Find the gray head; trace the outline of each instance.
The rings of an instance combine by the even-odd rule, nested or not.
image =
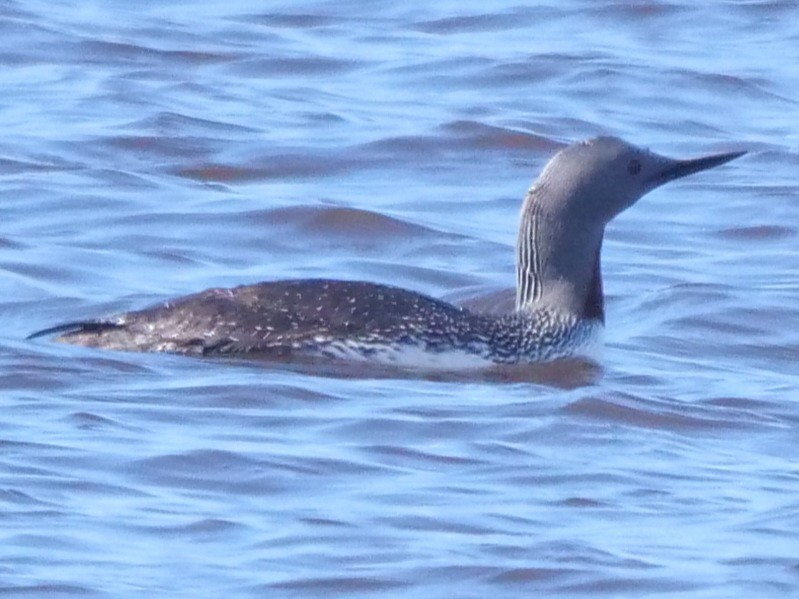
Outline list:
[[[589,318],[604,318],[599,256],[605,226],[617,215],[628,208],[649,191],[669,181],[720,165],[740,156],[746,152],[732,152],[684,160],[672,159],[635,146],[615,137],[601,137],[569,145],[553,157],[529,192],[523,207],[517,249],[517,309],[532,309],[543,306]]]
[[[712,155],[695,159],[675,160],[636,146],[614,137],[599,137],[570,145],[554,156],[546,166],[536,184],[547,188],[547,193],[538,198],[543,202],[554,204],[545,208],[566,212],[572,218],[584,217],[596,220],[604,225],[651,190],[669,181],[725,163],[746,153],[736,152]]]

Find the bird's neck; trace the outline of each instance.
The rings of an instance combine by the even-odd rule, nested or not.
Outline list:
[[[596,225],[579,216],[572,218],[561,213],[555,214],[547,210],[553,202],[540,201],[542,190],[534,186],[528,194],[523,207],[517,244],[517,282],[516,309],[520,311],[548,309],[582,319],[594,319],[604,322],[604,304],[600,258],[604,225]]]

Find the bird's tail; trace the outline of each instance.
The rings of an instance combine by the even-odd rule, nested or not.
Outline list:
[[[69,335],[79,333],[96,333],[113,329],[121,328],[123,325],[114,322],[106,321],[77,321],[66,323],[34,332],[26,337],[26,341],[41,337],[59,334]]]

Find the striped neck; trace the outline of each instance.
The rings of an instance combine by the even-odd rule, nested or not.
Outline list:
[[[581,319],[592,319],[604,322],[604,303],[601,270],[601,248],[604,226],[594,224],[579,215],[565,215],[548,211],[548,204],[542,199],[547,190],[538,182],[530,189],[523,205],[517,242],[516,297],[516,311],[533,311],[545,308]]]

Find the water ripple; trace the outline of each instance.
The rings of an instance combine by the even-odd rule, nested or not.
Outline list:
[[[0,233],[0,450],[0,596],[131,597],[165,595],[452,597],[585,595],[786,596],[796,587],[796,446],[799,345],[797,137],[794,0],[737,3],[637,2],[484,3],[294,2],[23,3],[11,0],[0,9],[2,223]],[[746,147],[745,159],[655,191],[608,226],[603,247],[608,339],[599,364],[581,361],[461,373],[363,368],[353,364],[216,359],[97,351],[25,338],[31,331],[62,321],[103,316],[211,287],[308,276],[381,281],[497,313],[514,306],[514,248],[521,199],[539,170],[565,142],[610,133],[675,157]]]

